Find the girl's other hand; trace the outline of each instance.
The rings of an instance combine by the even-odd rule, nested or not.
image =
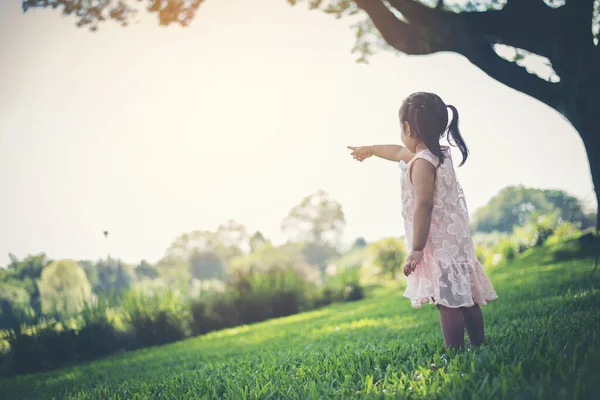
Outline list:
[[[370,157],[374,155],[372,151],[371,146],[361,146],[357,147],[351,146],[346,147],[351,150],[353,150],[351,154],[353,158],[361,162]]]
[[[412,250],[409,254],[407,258],[407,260],[404,267],[404,273],[407,277],[414,271],[421,260],[422,260],[423,256],[423,251],[418,251]]]

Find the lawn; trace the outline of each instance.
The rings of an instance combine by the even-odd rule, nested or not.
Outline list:
[[[402,284],[376,290],[364,301],[335,305],[293,316],[221,331],[160,347],[145,349],[55,371],[0,380],[0,399],[180,399],[223,398],[227,399],[282,398],[307,399],[393,398],[462,399],[466,398],[583,399],[600,399],[600,373],[597,367],[600,353],[600,289],[589,282],[594,260],[575,256],[569,245],[531,250],[514,262],[492,268],[489,273],[500,298],[483,308],[488,344],[479,349],[455,353],[445,351],[438,324],[437,313],[432,305],[419,310],[410,309],[409,301],[401,297]]]

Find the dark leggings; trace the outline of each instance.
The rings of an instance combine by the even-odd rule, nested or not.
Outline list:
[[[446,347],[451,347],[460,348],[464,347],[464,332],[466,328],[471,346],[480,346],[484,341],[484,326],[482,313],[479,305],[475,304],[474,306],[470,307],[451,308],[440,305],[437,306],[440,314],[440,323]]]

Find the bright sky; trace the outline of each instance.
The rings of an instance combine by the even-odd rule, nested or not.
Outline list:
[[[370,240],[403,234],[399,185],[400,171],[394,164],[379,159],[357,164],[348,154],[345,145],[400,142],[397,110],[403,98],[415,90],[435,91],[461,111],[461,129],[473,156],[458,171],[471,211],[484,204],[504,186],[518,184],[535,187],[564,189],[594,205],[591,179],[582,142],[570,124],[550,108],[491,79],[460,56],[449,54],[415,58],[385,53],[375,56],[370,65],[356,64],[350,51],[354,41],[349,21],[306,10],[304,3],[291,8],[285,0],[207,0],[190,28],[160,27],[152,19],[123,29],[112,23],[102,25],[96,34],[74,27],[75,21],[51,10],[35,10],[22,15],[19,0],[0,1],[0,185],[2,192],[0,215],[0,266],[8,263],[8,251],[20,257],[43,251],[53,258],[93,259],[107,255],[102,231],[110,230],[110,254],[133,263],[143,259],[157,261],[170,243],[183,232],[216,228],[219,223],[231,218],[279,243],[285,239],[280,230],[281,221],[302,198],[322,188],[343,205],[347,220],[346,243],[361,235]]]

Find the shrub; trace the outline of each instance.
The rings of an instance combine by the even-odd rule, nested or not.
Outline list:
[[[350,267],[339,270],[336,275],[329,277],[322,291],[321,297],[316,304],[320,306],[336,302],[361,300],[364,296],[364,291],[360,281],[361,268],[356,267]]]
[[[237,270],[228,281],[226,287],[232,297],[239,320],[242,324],[260,321],[271,318],[294,314],[300,311],[305,298],[305,287],[312,284],[305,281],[295,269],[273,267],[265,271],[257,272],[252,268]]]
[[[544,244],[562,222],[559,217],[558,211],[553,213],[544,215],[540,215],[536,213],[532,214],[531,218],[522,226],[515,226],[514,229],[513,234],[519,245],[519,251],[531,247],[539,246]]]
[[[577,225],[572,222],[566,221],[561,223],[547,239],[546,243],[550,245],[554,245],[572,239],[581,235],[581,232]]]
[[[369,263],[378,268],[382,276],[383,275],[387,275],[393,278],[401,271],[407,256],[406,246],[403,240],[391,237],[382,239],[369,245],[367,251]]]
[[[124,320],[133,330],[137,347],[145,347],[163,344],[183,339],[188,335],[190,316],[189,309],[183,301],[179,293],[170,289],[158,290],[152,294],[144,294],[136,289],[125,294],[122,305],[124,312]]]
[[[486,266],[493,266],[495,262],[495,258],[496,254],[493,249],[484,245],[477,245],[475,249],[477,258],[480,263]]]
[[[91,359],[100,357],[132,347],[132,337],[122,330],[117,329],[117,321],[110,317],[113,310],[112,303],[105,300],[103,295],[93,304],[86,304],[82,312],[77,321],[77,332],[78,352],[82,359]]]
[[[193,301],[190,306],[191,314],[191,318],[190,327],[193,335],[198,335],[221,329],[227,326],[233,326],[231,320],[227,321],[219,315],[221,313],[227,317],[233,309],[232,305],[229,309],[227,309],[215,303],[219,300],[213,299],[206,298]]]
[[[502,256],[502,260],[509,261],[513,260],[517,254],[517,248],[514,242],[509,239],[501,239],[496,248],[496,252]]]
[[[12,329],[6,332],[6,340],[7,344],[5,354],[0,360],[1,364],[0,369],[4,375],[41,371],[79,361],[90,360],[129,348],[131,342],[125,332],[117,330],[108,316],[109,308],[105,302],[99,302],[95,304],[86,304],[81,314],[77,317],[65,316],[61,318],[44,317],[37,319],[31,315],[22,314],[15,316]]]
[[[15,324],[9,332],[8,341],[10,350],[2,366],[3,373],[10,374],[41,371],[53,366],[62,365],[77,360],[77,347],[76,331],[55,319],[48,319],[35,326],[24,324]]]

